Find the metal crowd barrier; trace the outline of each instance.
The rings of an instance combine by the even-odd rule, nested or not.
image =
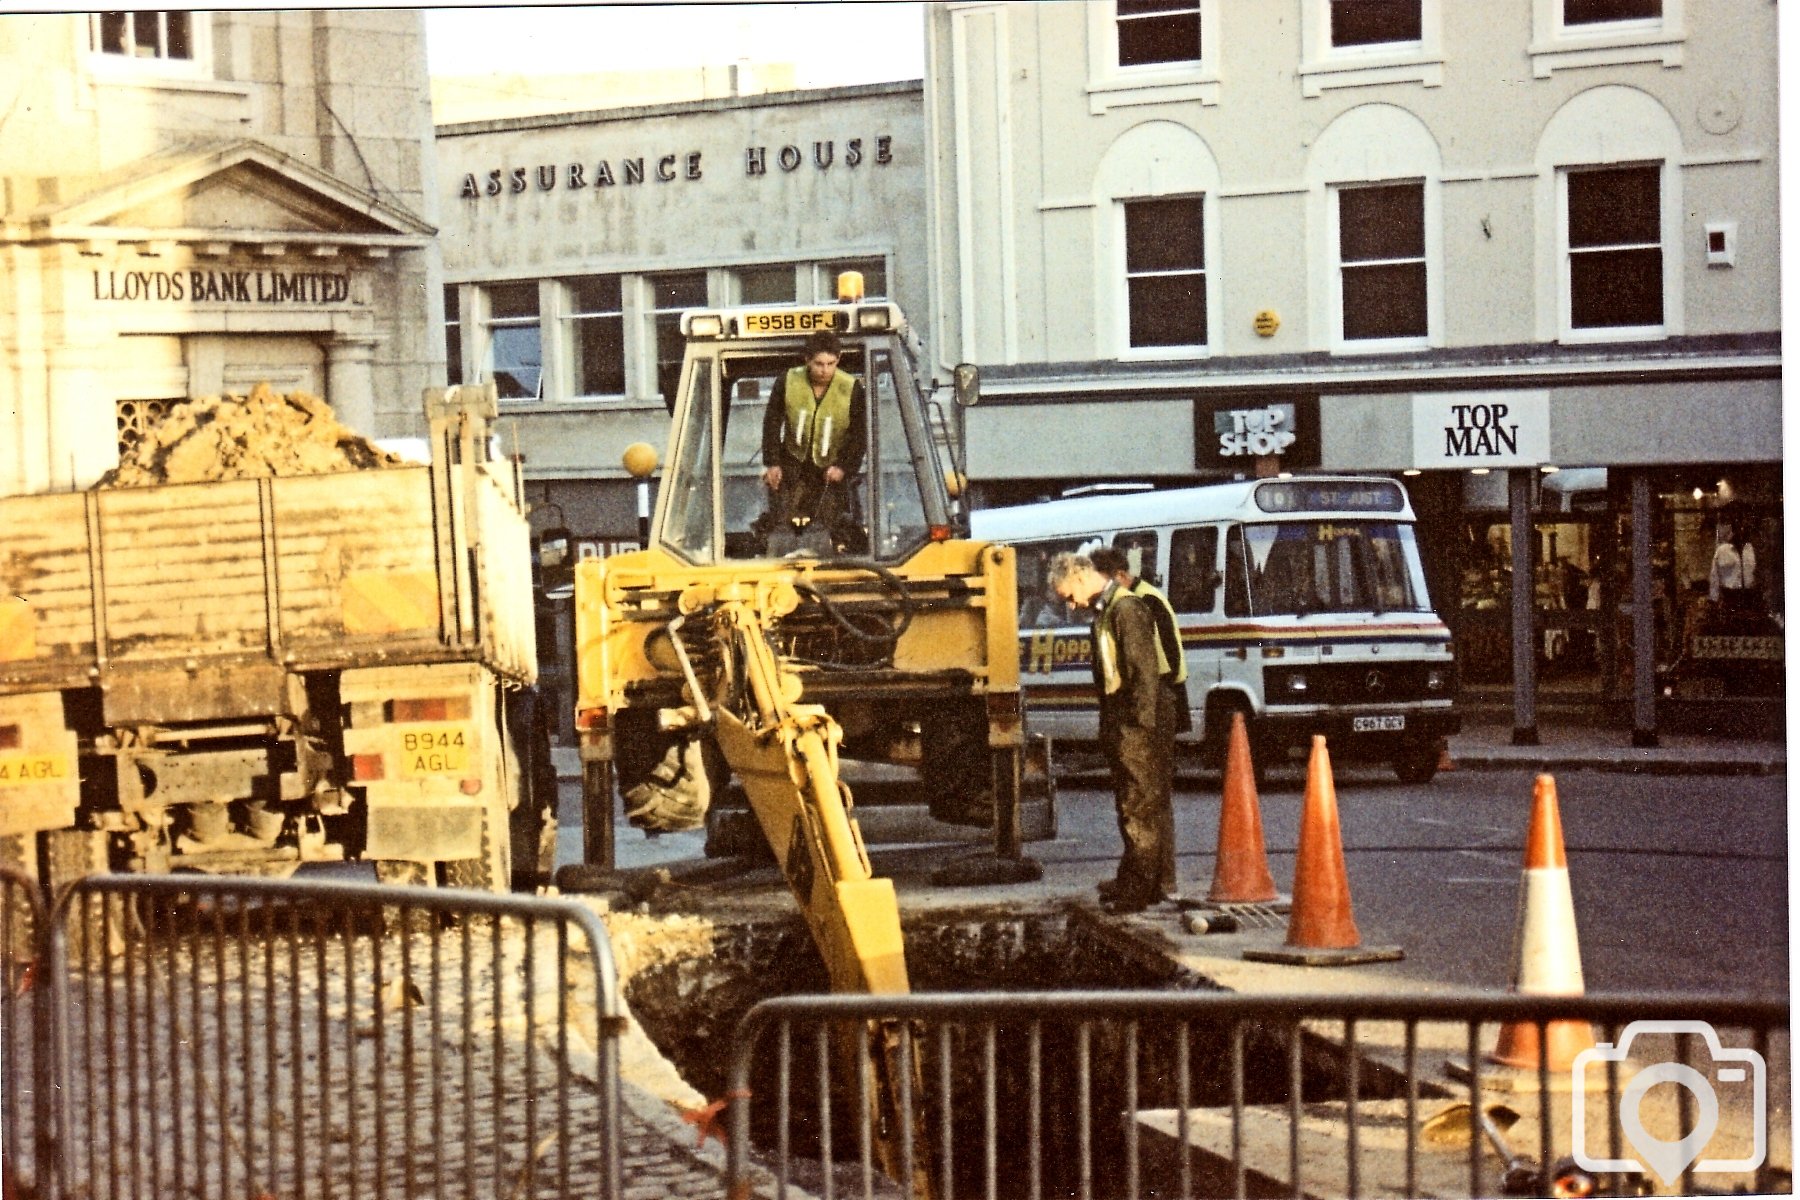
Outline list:
[[[763,1001],[747,1014],[736,1035],[730,1094],[730,1194],[747,1194],[755,1159],[774,1173],[777,1197],[796,1186],[829,1200],[839,1194],[1016,1197],[1499,1195],[1645,1194],[1649,1179],[1621,1129],[1622,1110],[1650,1137],[1695,1129],[1697,1089],[1672,1087],[1655,1103],[1629,1081],[1655,1079],[1608,1057],[1634,1022],[1707,1023],[1777,1067],[1779,1095],[1787,1094],[1788,1003],[1701,995],[1535,996],[1474,993],[1430,996],[1280,995],[1123,991],[784,997]],[[1587,1021],[1602,1045],[1584,1064],[1581,1087],[1534,1049],[1536,1070],[1501,1067],[1483,1057],[1504,1022],[1548,1045],[1553,1022]],[[1767,1162],[1733,1176],[1698,1175],[1692,1158],[1663,1164],[1681,1190],[1792,1190],[1789,1172]],[[1642,1035],[1635,1052],[1702,1066],[1700,1037],[1668,1032]],[[1770,1144],[1736,1101],[1719,1105],[1715,1145]],[[1594,1170],[1574,1158],[1577,1129]]]
[[[41,977],[40,948],[48,939],[49,919],[36,881],[11,867],[0,865],[0,1014],[0,1196],[20,1195],[39,1174],[39,1164],[53,1160],[54,1146],[49,1117],[51,1055],[47,1052],[52,1021],[49,988],[37,986]]]
[[[35,1113],[5,1108],[7,1146],[19,1148],[21,1127],[49,1128],[26,1178],[39,1197],[417,1197],[616,1197],[621,1194],[617,1040],[621,1018],[609,941],[595,914],[573,901],[452,890],[241,878],[96,876],[73,885],[57,903],[39,988],[57,1015],[36,1029],[59,1102],[47,1116],[40,1088]],[[8,1079],[15,1079],[13,1028],[7,1021]]]

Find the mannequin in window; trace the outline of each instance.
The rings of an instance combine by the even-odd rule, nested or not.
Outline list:
[[[1755,608],[1756,562],[1754,547],[1738,533],[1730,520],[1721,519],[1717,526],[1716,545],[1709,576],[1709,596],[1723,616],[1750,613]]]

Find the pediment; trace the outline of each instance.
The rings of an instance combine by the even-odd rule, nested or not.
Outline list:
[[[131,229],[343,234],[389,234],[397,231],[382,222],[254,162],[244,162],[213,173],[183,186],[169,189],[119,210],[103,223]]]
[[[131,240],[161,238],[189,240],[284,239],[294,241],[338,241],[409,246],[423,245],[436,231],[411,212],[317,168],[258,143],[248,140],[167,153],[142,160],[73,199],[29,214],[20,222],[34,238]]]

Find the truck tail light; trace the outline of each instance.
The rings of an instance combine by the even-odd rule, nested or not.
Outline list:
[[[1017,730],[1021,724],[1021,703],[1020,694],[1014,690],[1005,692],[989,692],[986,698],[986,712],[990,728],[1009,732]]]
[[[14,750],[19,748],[21,744],[21,727],[16,724],[0,725],[0,750]]]
[[[943,542],[951,540],[953,532],[949,525],[934,525],[929,526],[929,540],[935,542]]]
[[[460,781],[460,789],[463,794],[473,796],[479,794],[482,790],[483,784],[480,778],[466,778]]]
[[[383,758],[380,754],[358,754],[351,757],[353,781],[361,782],[377,781],[385,778],[385,768]]]
[[[576,717],[576,726],[578,730],[605,729],[608,724],[608,710],[602,707],[579,710]]]
[[[432,722],[467,720],[471,714],[471,703],[467,696],[416,699],[397,699],[388,701],[386,718],[389,723]]]

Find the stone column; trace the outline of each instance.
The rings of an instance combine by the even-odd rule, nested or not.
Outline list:
[[[1539,744],[1536,714],[1536,671],[1537,634],[1534,617],[1536,549],[1531,507],[1531,488],[1534,472],[1529,468],[1515,468],[1508,472],[1512,549],[1512,589],[1511,608],[1515,718],[1512,739],[1514,745],[1534,746]]]
[[[1651,481],[1648,473],[1640,468],[1630,473],[1631,502],[1633,717],[1632,746],[1645,748],[1658,746],[1655,662],[1655,618],[1653,594]]]
[[[97,365],[103,354],[99,345],[53,345],[47,351],[47,434],[45,468],[47,490],[72,490],[88,487],[103,473],[118,465],[117,414],[109,382]]]
[[[326,399],[343,425],[369,438],[377,435],[373,372],[374,339],[339,335],[325,343],[327,383]]]

